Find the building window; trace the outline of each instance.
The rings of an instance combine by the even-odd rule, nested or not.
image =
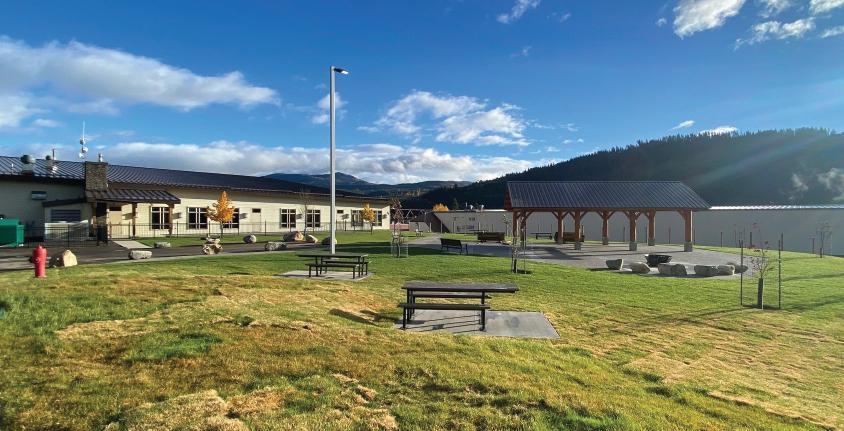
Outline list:
[[[317,228],[321,227],[321,210],[315,210],[309,209],[307,212],[306,227],[311,228]]]
[[[292,229],[296,227],[296,209],[280,209],[280,228],[288,229]]]
[[[170,207],[152,207],[151,212],[151,219],[152,229],[169,229],[170,225],[169,221],[170,219]]]
[[[201,207],[188,207],[188,229],[207,229],[208,225],[207,216],[207,208]]]
[[[81,210],[54,209],[50,213],[50,223],[76,222],[82,221]]]
[[[353,210],[351,211],[352,215],[352,226],[363,226],[363,223],[362,210]]]
[[[223,228],[232,229],[239,229],[239,223],[240,215],[239,208],[235,208],[233,212],[233,213],[231,221],[223,223]]]
[[[377,210],[375,211],[376,219],[375,224],[376,226],[380,226],[382,225],[383,217],[383,211],[381,210]]]

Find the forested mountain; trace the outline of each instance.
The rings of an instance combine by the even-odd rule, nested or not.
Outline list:
[[[346,191],[371,196],[377,196],[381,197],[397,195],[402,196],[415,196],[433,189],[445,187],[461,186],[471,184],[465,181],[426,181],[414,183],[386,184],[371,183],[348,174],[337,172],[335,176],[337,183],[337,188]],[[318,174],[314,175],[304,174],[294,174],[274,173],[266,176],[272,178],[320,187],[329,187],[329,174]]]
[[[436,189],[403,203],[405,208],[429,208],[436,203],[443,203],[451,207],[454,202],[484,205],[488,208],[502,208],[506,181],[627,180],[680,180],[690,186],[712,205],[763,204],[819,204],[844,202],[844,134],[831,132],[825,129],[804,128],[800,129],[713,135],[701,134],[666,137],[577,157],[561,163],[534,168],[487,181],[477,182],[464,187]]]

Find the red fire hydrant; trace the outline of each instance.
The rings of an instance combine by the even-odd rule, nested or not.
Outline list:
[[[32,257],[32,261],[34,265],[35,277],[38,278],[46,278],[46,272],[47,250],[39,244],[33,251]]]

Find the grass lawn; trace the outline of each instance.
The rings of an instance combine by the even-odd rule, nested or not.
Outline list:
[[[388,230],[375,230],[373,231],[341,231],[337,233],[338,243],[342,245],[347,244],[365,245],[369,243],[380,245],[384,243],[388,243],[392,233]],[[155,242],[159,242],[163,241],[170,242],[172,247],[191,246],[201,246],[205,240],[198,235],[193,236],[145,238],[139,238],[137,241],[149,246],[153,246]],[[243,243],[243,235],[233,234],[227,234],[220,239],[223,244]],[[284,235],[280,232],[275,234],[261,235],[256,235],[257,242],[277,241],[281,241]],[[328,236],[328,232],[317,232],[312,234],[320,240]],[[218,237],[218,234],[211,236]]]
[[[391,259],[384,247],[369,247],[374,275],[360,283],[277,279],[274,274],[302,267],[302,260],[289,253],[209,257],[187,260],[50,269],[46,280],[34,280],[28,271],[0,275],[0,429],[100,429],[113,422],[113,429],[519,429],[632,430],[659,429],[817,429],[844,425],[844,259],[786,253],[785,310],[764,312],[737,307],[737,281],[645,277],[532,263],[532,275],[510,275],[508,259],[451,255],[414,249],[409,259]],[[404,333],[391,327],[401,313],[394,306],[404,298],[400,285],[410,279],[432,280],[516,282],[521,292],[492,299],[495,309],[544,311],[562,337],[556,341]]]

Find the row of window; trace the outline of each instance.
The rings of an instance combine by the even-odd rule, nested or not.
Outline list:
[[[189,207],[187,224],[188,229],[206,229],[208,226],[207,208],[201,207]],[[152,207],[151,222],[153,229],[169,229],[170,211],[168,207]],[[296,228],[297,211],[294,209],[280,209],[279,227],[285,229],[292,229]],[[308,209],[306,216],[306,228],[319,228],[322,224],[321,210],[315,209]],[[235,209],[234,214],[231,221],[223,224],[223,228],[232,228],[236,229],[240,227],[240,209]],[[363,226],[362,210],[352,210],[352,226]],[[381,226],[383,219],[383,212],[379,210],[374,212],[376,213],[376,224]],[[253,209],[252,213],[260,213],[260,209]],[[343,210],[337,210],[338,215],[343,216]]]

